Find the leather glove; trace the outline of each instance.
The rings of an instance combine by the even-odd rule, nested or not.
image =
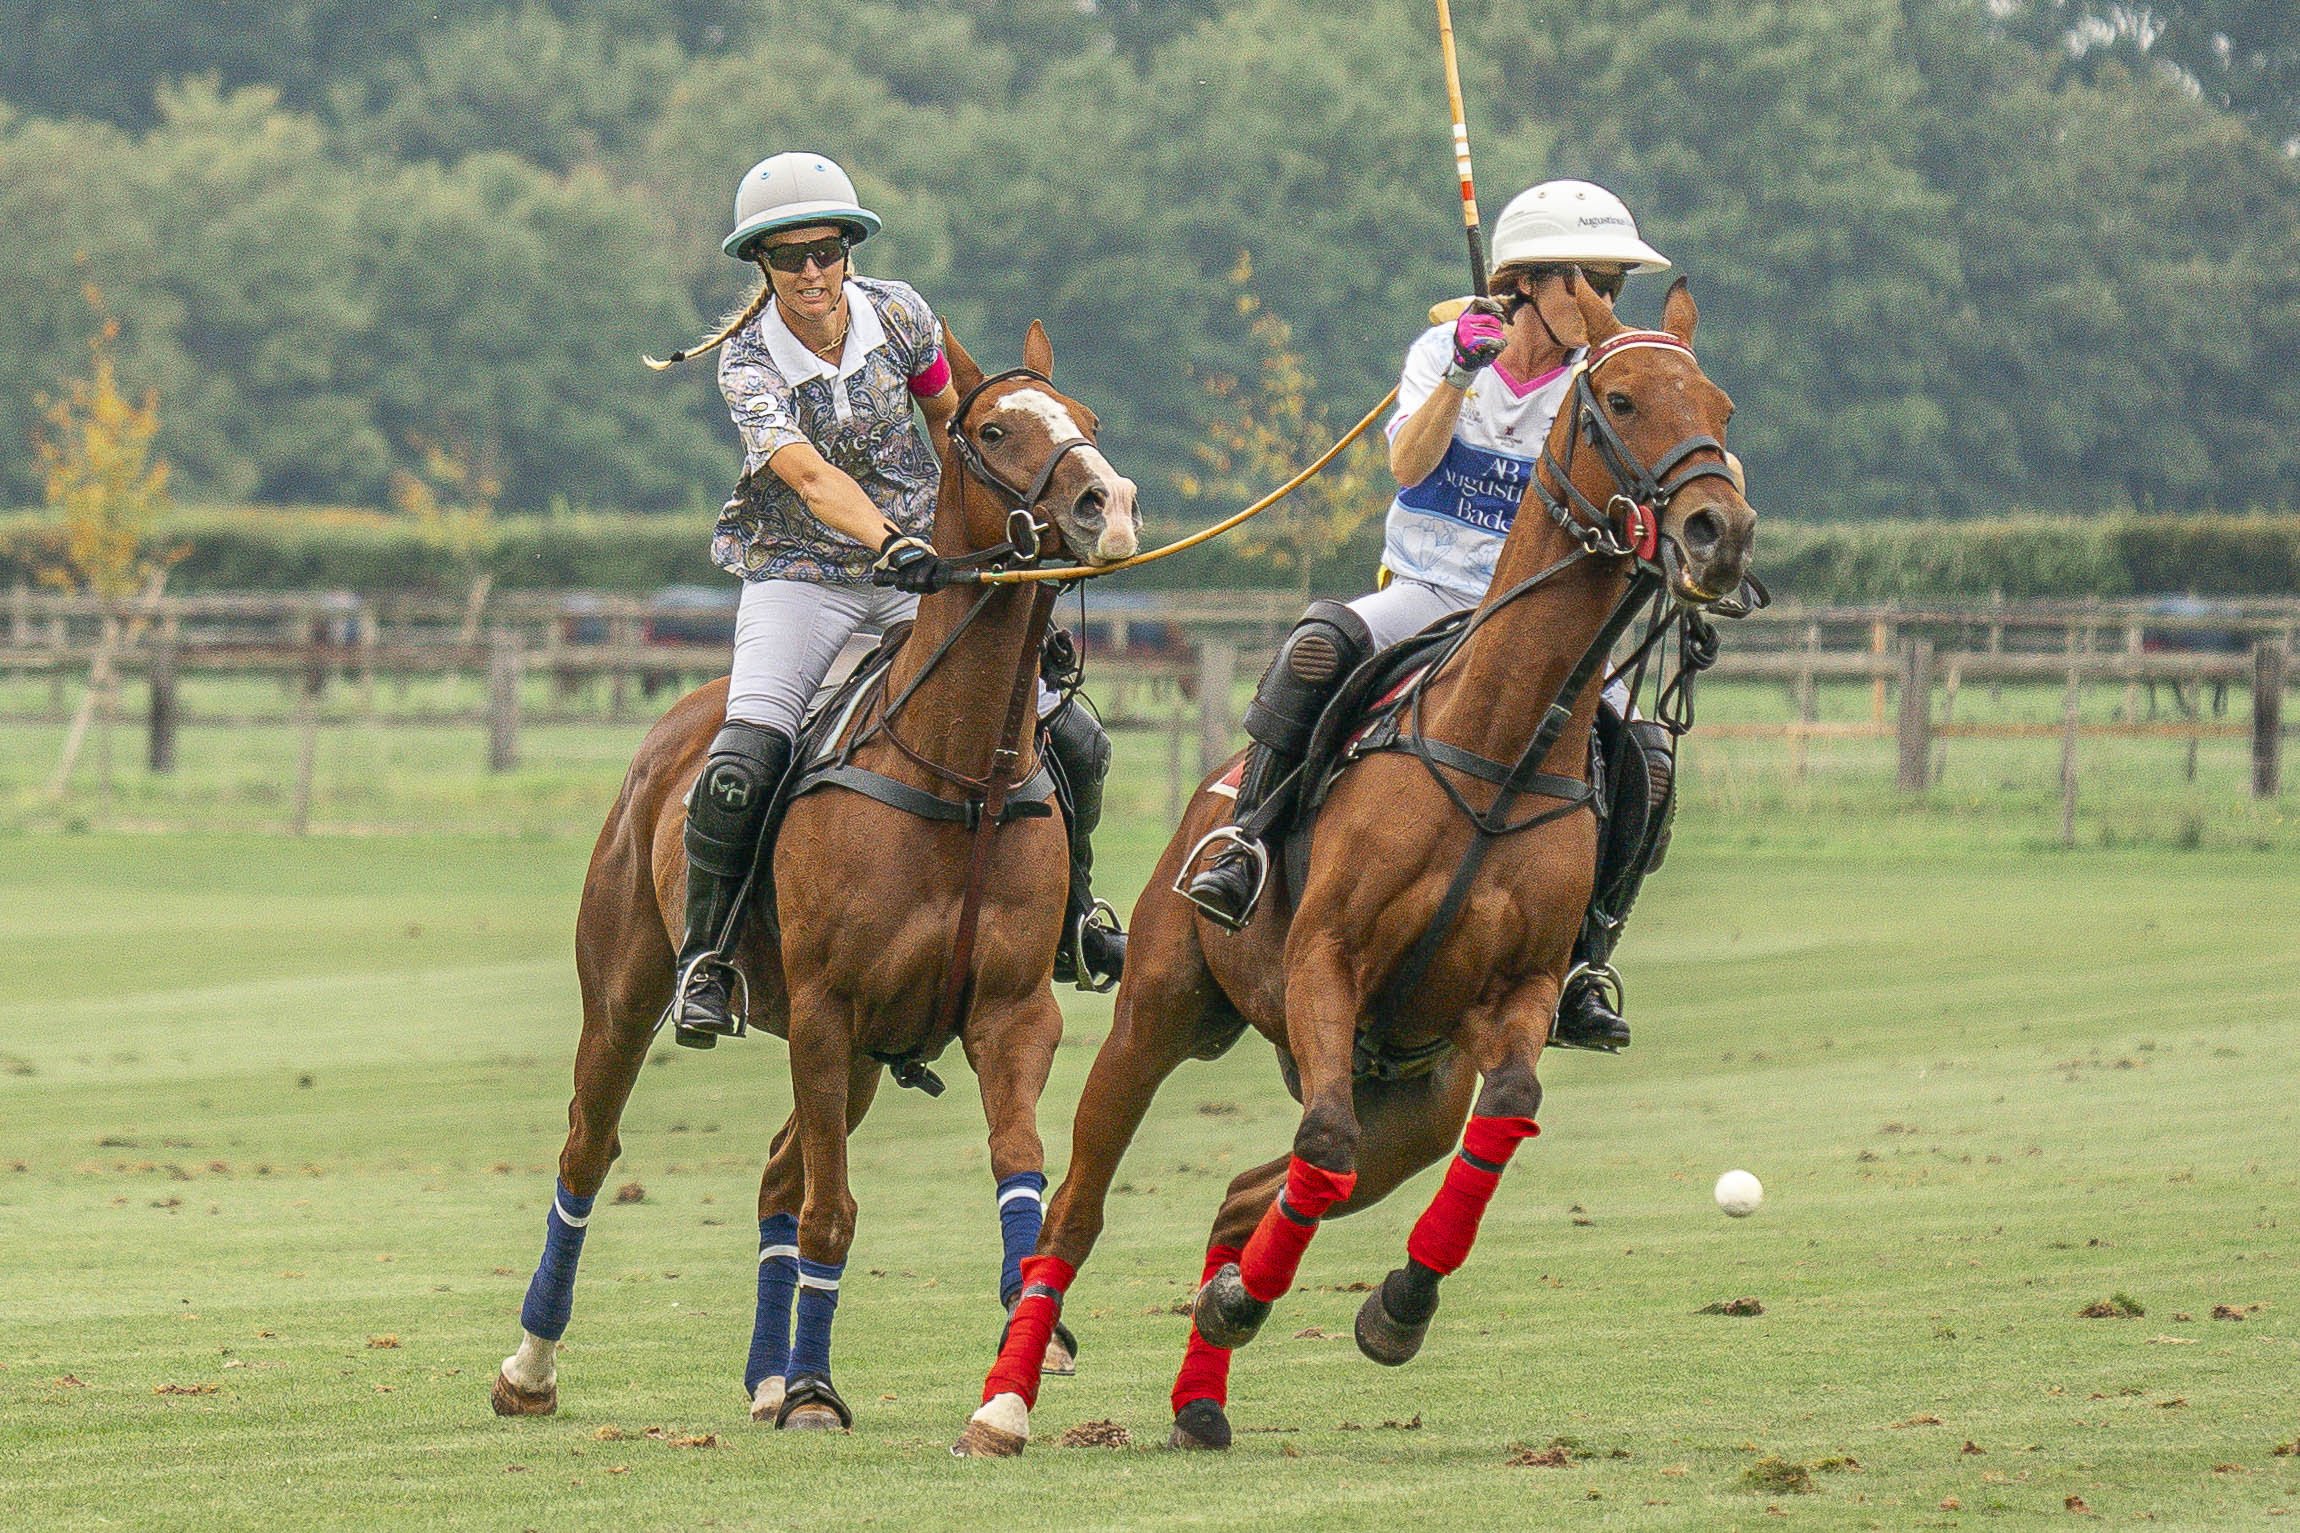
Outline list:
[[[924,540],[895,531],[889,533],[873,566],[872,583],[919,595],[930,594],[953,583],[951,569]]]
[[[1464,389],[1501,354],[1506,342],[1506,324],[1488,301],[1471,303],[1454,321],[1452,364],[1446,375],[1446,382]]]

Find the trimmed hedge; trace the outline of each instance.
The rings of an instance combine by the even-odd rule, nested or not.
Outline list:
[[[2104,515],[2090,518],[2030,516],[1985,520],[1806,524],[1767,522],[1760,525],[1757,567],[1778,597],[1809,602],[1938,597],[2112,597],[2138,595],[2288,596],[2300,593],[2300,515]],[[185,551],[170,585],[176,590],[463,590],[478,571],[492,571],[499,587],[646,592],[668,584],[722,579],[708,560],[708,516],[587,513],[498,517],[468,555],[449,534],[398,516],[354,510],[185,509],[163,518],[155,541]],[[1286,577],[1228,553],[1218,543],[1128,578],[1145,586],[1283,586]],[[33,512],[0,515],[0,587],[54,563],[57,534],[48,516]],[[1158,527],[1148,541],[1163,542],[1178,530]]]

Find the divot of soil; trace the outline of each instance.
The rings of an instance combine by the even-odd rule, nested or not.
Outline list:
[[[2137,1318],[2146,1315],[2145,1307],[2126,1293],[2119,1291],[2106,1299],[2094,1301],[2076,1312],[2080,1318]]]
[[[1066,1430],[1058,1441],[1058,1446],[1066,1448],[1100,1447],[1105,1448],[1123,1448],[1131,1445],[1132,1439],[1129,1429],[1109,1418],[1079,1424]]]
[[[644,1201],[646,1194],[643,1185],[635,1180],[622,1185],[617,1189],[614,1200],[616,1204],[635,1204]]]
[[[1777,1455],[1770,1455],[1760,1459],[1743,1472],[1743,1489],[1768,1494],[1810,1494],[1818,1491],[1810,1465],[1785,1459]]]
[[[1516,1450],[1505,1462],[1507,1467],[1569,1467],[1572,1461],[1570,1451],[1560,1445],[1538,1450],[1519,1445]]]
[[[1765,1313],[1764,1305],[1754,1296],[1744,1296],[1729,1300],[1712,1302],[1697,1309],[1694,1314],[1736,1316],[1757,1316]]]
[[[181,1396],[203,1396],[217,1393],[219,1386],[212,1383],[186,1385],[182,1384],[169,1383],[154,1387],[154,1395]]]

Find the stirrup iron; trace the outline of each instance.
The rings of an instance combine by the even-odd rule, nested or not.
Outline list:
[[[1560,1008],[1577,983],[1586,979],[1610,996],[1611,1008],[1617,1015],[1624,1012],[1626,999],[1625,983],[1617,970],[1609,963],[1593,963],[1583,962],[1570,969],[1560,989]],[[1556,1018],[1553,1012],[1550,1039],[1555,1037]]]
[[[1107,993],[1119,984],[1119,977],[1099,974],[1088,965],[1085,952],[1084,933],[1089,926],[1112,934],[1124,935],[1115,908],[1105,899],[1096,896],[1066,931],[1065,940],[1072,961],[1075,988],[1093,993]]]
[[[678,974],[669,1002],[651,1032],[657,1035],[665,1024],[674,1022],[689,991],[708,966],[723,970],[733,979],[729,987],[731,1031],[712,1036],[740,1039],[748,1034],[747,1018],[750,1002],[747,978],[739,966],[716,951],[705,951],[689,962]]]
[[[1191,848],[1172,885],[1173,889],[1215,924],[1233,932],[1242,931],[1250,921],[1266,888],[1270,871],[1270,859],[1266,847],[1259,841],[1245,836],[1234,823],[1219,826],[1206,834]],[[1218,843],[1237,849],[1251,861],[1254,869],[1254,884],[1243,909],[1236,918],[1201,901],[1191,894],[1188,885],[1192,870],[1198,867],[1204,854]]]

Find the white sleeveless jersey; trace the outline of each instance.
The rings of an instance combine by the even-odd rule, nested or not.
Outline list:
[[[1530,487],[1538,457],[1568,389],[1576,351],[1565,366],[1529,382],[1511,379],[1497,364],[1481,371],[1469,390],[1444,458],[1425,480],[1397,494],[1388,510],[1383,561],[1393,576],[1424,582],[1457,597],[1463,607],[1478,603],[1490,585],[1502,544]],[[1440,385],[1451,362],[1453,326],[1432,326],[1409,347],[1400,381],[1397,407],[1386,428],[1391,437]]]

